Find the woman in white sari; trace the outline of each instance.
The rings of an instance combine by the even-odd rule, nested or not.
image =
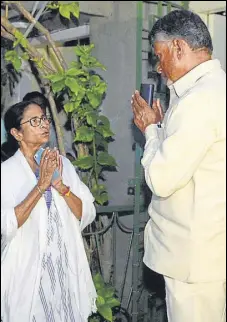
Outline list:
[[[9,109],[5,116],[5,127],[8,134],[18,142],[19,150],[10,158],[1,164],[1,258],[1,272],[2,276],[1,295],[1,318],[3,322],[86,322],[91,313],[96,311],[95,301],[96,294],[84,248],[81,231],[95,219],[95,213],[94,200],[89,190],[80,180],[71,163],[56,150],[45,149],[42,156],[40,166],[35,161],[34,156],[41,146],[48,142],[50,129],[50,120],[46,116],[45,111],[38,105],[30,101],[16,104]],[[58,170],[59,176],[53,182],[52,177],[54,170]]]

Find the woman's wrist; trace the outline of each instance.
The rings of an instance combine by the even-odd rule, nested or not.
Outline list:
[[[45,190],[41,188],[42,187],[38,184],[37,183],[36,187],[41,196],[44,194]]]
[[[56,186],[55,184],[55,189],[57,190],[59,194],[64,196],[68,191],[69,189],[69,187],[65,185],[61,180]]]
[[[38,181],[36,187],[37,185],[38,190],[41,190],[42,194],[45,192],[48,187],[45,186],[45,185]]]

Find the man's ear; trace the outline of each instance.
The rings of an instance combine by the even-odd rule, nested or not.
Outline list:
[[[16,128],[12,128],[10,131],[11,135],[19,142],[21,142],[23,138],[23,137],[22,133],[17,130]]]
[[[172,43],[178,59],[180,60],[182,57],[185,51],[185,47],[186,43],[184,40],[180,39],[174,39]]]

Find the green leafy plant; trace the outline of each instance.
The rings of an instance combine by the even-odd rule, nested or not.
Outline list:
[[[93,68],[100,68],[105,70],[105,68],[92,54],[93,44],[86,46],[78,46],[74,49],[77,56],[77,61],[72,62],[70,68],[65,71],[46,76],[51,82],[53,91],[56,95],[62,91],[67,95],[68,99],[65,103],[64,108],[66,112],[71,115],[75,129],[75,142],[78,154],[77,160],[73,162],[82,172],[82,177],[84,181],[90,188],[98,204],[104,204],[108,199],[107,190],[104,184],[100,184],[100,178],[103,178],[102,173],[106,167],[117,167],[115,159],[108,152],[108,143],[114,134],[111,129],[109,119],[100,113],[99,105],[101,105],[107,86],[100,76],[94,72]],[[81,144],[86,145],[86,149],[80,146]]]
[[[96,289],[98,297],[97,298],[96,303],[98,314],[94,315],[95,316],[90,317],[89,322],[95,322],[100,321],[100,317],[101,317],[106,321],[110,321],[110,322],[114,321],[114,318],[112,310],[115,307],[120,306],[120,302],[118,300],[115,296],[115,292],[114,288],[105,284],[101,275],[100,274],[96,274],[93,278],[93,279]]]
[[[73,126],[75,134],[74,140],[77,153],[77,159],[74,163],[80,171],[81,178],[88,186],[91,190],[97,203],[101,205],[105,204],[109,199],[106,186],[103,184],[104,178],[103,172],[111,168],[116,169],[117,164],[113,156],[108,153],[108,144],[114,135],[110,127],[110,123],[107,117],[100,114],[100,106],[104,98],[107,88],[106,82],[96,73],[97,69],[106,70],[104,66],[92,55],[93,45],[75,47],[75,61],[68,67],[59,50],[55,45],[48,31],[37,21],[35,27],[45,35],[53,50],[54,60],[57,65],[48,59],[29,43],[22,33],[12,26],[6,18],[2,17],[1,21],[2,25],[2,33],[12,38],[14,50],[8,51],[5,56],[5,60],[12,63],[15,69],[19,71],[22,65],[22,60],[30,60],[35,64],[46,86],[50,89],[54,96],[65,96],[64,108],[65,112],[71,117],[71,122]],[[79,6],[78,2],[68,3],[57,1],[53,1],[47,7],[53,10],[59,10],[60,14],[69,20],[72,15],[79,18]],[[56,106],[52,97],[50,101],[56,127],[60,151],[64,155],[64,149],[62,137],[56,110]],[[13,1],[14,5],[31,23],[34,18],[25,10],[20,1]]]
[[[47,7],[54,10],[58,9],[61,16],[66,17],[64,18],[70,19],[71,14],[77,18],[79,17],[79,4],[78,2],[66,3],[62,1],[54,1],[47,5]]]

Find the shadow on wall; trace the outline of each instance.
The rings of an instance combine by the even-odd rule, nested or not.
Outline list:
[[[148,291],[150,295],[148,302],[149,311],[149,321],[168,322],[166,306],[165,297],[165,285],[163,276],[159,274],[154,272],[144,265],[143,268],[143,275],[144,285],[145,287]]]

